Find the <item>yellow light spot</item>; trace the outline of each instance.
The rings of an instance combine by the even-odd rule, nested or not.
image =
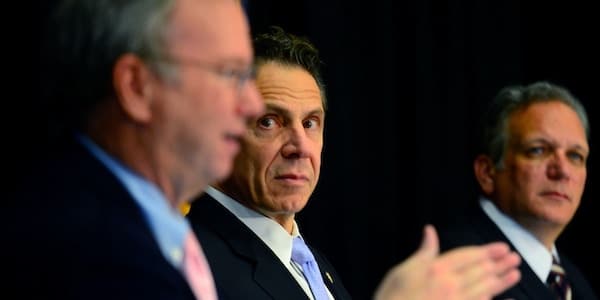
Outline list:
[[[184,203],[180,205],[180,211],[184,216],[188,214],[190,210],[191,206],[191,204],[187,202],[184,202]]]

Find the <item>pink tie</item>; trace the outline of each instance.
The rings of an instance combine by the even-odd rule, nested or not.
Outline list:
[[[184,253],[183,270],[189,284],[197,300],[217,300],[217,295],[212,275],[208,264],[198,241],[191,230],[187,235],[184,244]]]

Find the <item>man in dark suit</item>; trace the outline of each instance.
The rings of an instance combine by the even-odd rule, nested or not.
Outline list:
[[[188,222],[178,209],[183,202],[194,198],[212,181],[221,179],[230,173],[239,146],[238,137],[245,133],[247,118],[263,110],[255,85],[251,81],[253,54],[244,12],[237,0],[172,0],[168,1],[64,0],[54,11],[43,58],[48,72],[45,94],[51,108],[59,117],[52,122],[64,121],[55,141],[60,144],[29,171],[15,194],[13,221],[9,234],[11,260],[15,261],[15,272],[9,273],[17,279],[19,294],[33,292],[41,299],[217,299],[216,290],[207,262]]]
[[[348,294],[335,270],[322,254],[310,246],[319,270],[317,285],[327,287],[321,295],[311,282],[310,270],[294,260],[296,242],[303,239],[294,215],[304,208],[318,181],[320,168],[326,105],[325,92],[319,70],[320,62],[316,48],[307,40],[285,32],[275,27],[271,32],[257,36],[254,43],[257,71],[256,83],[266,105],[265,113],[251,121],[247,132],[242,139],[240,154],[236,157],[232,175],[226,180],[208,188],[205,195],[193,202],[188,216],[196,233],[202,241],[222,299],[350,299]],[[445,256],[438,256],[437,241],[434,229],[428,226],[422,248],[411,259],[391,270],[376,294],[376,299],[479,299],[492,295],[514,284],[518,279],[518,272],[514,269],[519,261],[517,255],[509,252],[507,246],[497,244],[461,249]],[[477,278],[468,275],[479,274]]]
[[[478,203],[454,225],[440,228],[440,242],[443,250],[458,246],[503,241],[519,252],[524,261],[520,266],[522,278],[518,284],[498,296],[497,299],[598,299],[582,273],[556,248],[555,241],[572,219],[580,203],[586,179],[586,162],[589,152],[588,138],[589,130],[587,115],[581,103],[565,88],[545,82],[539,82],[526,86],[512,86],[501,90],[492,103],[484,119],[481,150],[474,162],[474,170],[482,195]]]

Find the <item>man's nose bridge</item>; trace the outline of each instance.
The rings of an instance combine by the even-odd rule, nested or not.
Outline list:
[[[303,126],[301,122],[299,123],[293,122],[295,123],[290,123],[290,124],[287,129],[287,138],[288,142],[292,143],[295,145],[301,145],[306,137],[306,133]]]
[[[557,177],[563,177],[568,175],[569,169],[568,171],[569,166],[567,161],[566,152],[559,150],[555,150],[549,158],[548,171],[550,176]]]

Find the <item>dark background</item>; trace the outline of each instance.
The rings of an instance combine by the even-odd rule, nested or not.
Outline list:
[[[502,86],[513,84],[526,84],[539,80],[547,80],[566,86],[581,100],[588,110],[592,131],[587,189],[575,219],[559,239],[558,247],[580,266],[596,290],[600,285],[600,275],[594,271],[600,260],[594,216],[600,212],[593,185],[598,175],[595,141],[598,137],[593,103],[600,94],[595,85],[599,64],[597,40],[600,22],[590,4],[586,7],[571,1],[557,5],[546,3],[539,5],[514,0],[500,1],[372,1],[314,0],[294,1],[257,0],[245,1],[253,33],[264,31],[268,25],[279,25],[290,32],[307,37],[320,49],[325,64],[323,70],[329,100],[321,180],[313,197],[304,211],[298,215],[301,231],[309,241],[324,252],[336,267],[355,299],[370,299],[376,286],[389,268],[404,259],[419,246],[423,225],[438,219],[460,218],[462,209],[474,196],[474,182],[471,169],[476,122],[484,106]],[[38,64],[44,65],[44,56],[39,45],[41,25],[51,1],[41,0],[36,9],[11,8],[7,11],[32,12],[33,20],[20,18],[5,25],[3,34],[6,70],[10,80],[6,90],[16,92],[16,96],[6,96],[5,103],[9,104],[4,116],[4,166],[9,179],[5,182],[9,188],[24,164],[45,148],[37,135],[44,112],[36,106],[36,85],[42,79],[35,71]]]
[[[306,0],[292,2],[274,1],[246,1],[253,32],[264,31],[267,25],[278,25],[295,34],[308,37],[321,51],[329,101],[321,179],[316,192],[306,208],[298,217],[303,235],[326,254],[340,272],[346,286],[356,299],[369,299],[380,280],[391,266],[404,259],[418,247],[424,223],[461,217],[461,212],[467,203],[474,200],[476,190],[472,170],[477,120],[486,104],[502,86],[545,80],[566,86],[587,108],[592,129],[591,152],[588,168],[588,182],[581,206],[574,220],[558,241],[558,247],[580,266],[594,287],[600,286],[600,277],[595,269],[599,262],[594,217],[600,212],[593,185],[597,172],[595,141],[598,137],[595,119],[599,114],[591,108],[599,93],[595,85],[599,65],[597,41],[600,24],[592,9],[573,2],[541,5],[519,1],[388,1],[374,0],[363,2]]]

